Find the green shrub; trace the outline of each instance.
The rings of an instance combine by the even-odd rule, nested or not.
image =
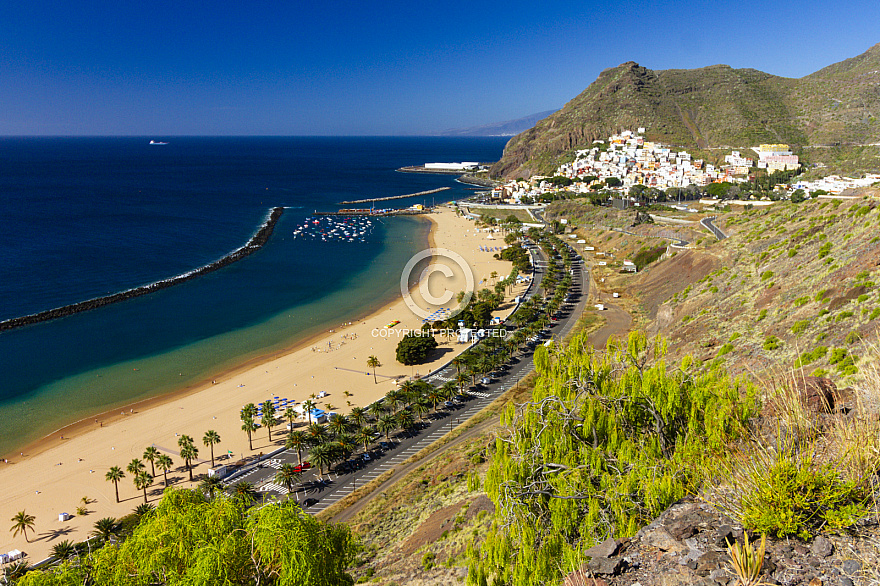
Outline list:
[[[841,321],[848,318],[853,316],[855,314],[851,311],[844,311],[840,313],[835,317],[835,321]]]
[[[807,329],[810,324],[810,320],[799,320],[792,325],[791,329],[794,334],[798,335],[802,333]]]
[[[791,248],[793,249],[789,249],[787,253],[789,258],[793,257],[797,254],[798,250],[797,248]]]
[[[873,320],[880,316],[880,308],[874,308],[871,312],[868,319]]]
[[[772,336],[767,336],[764,342],[763,346],[764,350],[772,351],[778,349],[782,342],[775,336],[771,335]]]
[[[843,479],[832,463],[820,464],[808,450],[756,448],[731,470],[730,478],[738,494],[732,510],[745,528],[756,533],[766,533],[779,537],[795,536],[808,540],[821,530],[839,530],[853,525],[867,514],[867,493],[861,486]]]
[[[830,253],[832,246],[831,242],[827,242],[821,246],[818,252],[818,258],[825,258]]]
[[[810,301],[810,297],[808,296],[803,296],[794,300],[794,305],[799,307],[804,305]]]
[[[819,311],[818,316],[821,317],[830,313],[830,310],[826,308],[823,308],[823,309]]]
[[[766,280],[773,277],[774,274],[773,271],[768,270],[768,271],[763,272],[760,277],[762,281]]]
[[[760,311],[759,316],[758,316],[756,321],[761,321],[766,318],[768,310],[765,308]]]
[[[859,341],[860,341],[861,337],[857,331],[850,331],[847,335],[845,339],[845,344],[850,345]]]
[[[717,355],[719,357],[727,354],[734,350],[734,346],[730,343],[725,343],[720,349]]]
[[[826,301],[827,301],[827,297],[829,292],[827,289],[825,289],[818,292],[815,297],[815,301],[822,303]]]
[[[436,554],[432,552],[427,552],[423,555],[422,562],[423,570],[427,571],[433,568],[435,559],[436,558]]]
[[[826,356],[828,349],[826,346],[819,346],[809,352],[802,353],[800,357],[795,361],[794,366],[796,368],[807,365]]]
[[[869,295],[865,294],[861,294],[857,299],[858,304],[859,303],[863,303],[865,301],[869,298]]]
[[[736,340],[741,337],[741,333],[739,332],[735,332],[730,336],[729,341],[732,342]]]
[[[811,374],[812,376],[817,377],[823,377],[827,376],[828,372],[826,369],[822,368],[816,368]]]

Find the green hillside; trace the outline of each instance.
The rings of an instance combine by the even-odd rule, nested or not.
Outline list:
[[[799,150],[810,145],[834,146],[841,145],[853,146],[880,142],[880,126],[877,121],[880,104],[880,47],[879,43],[861,55],[830,66],[800,79],[778,77],[752,69],[734,69],[725,65],[715,65],[698,69],[653,71],[631,61],[603,71],[595,82],[556,113],[540,121],[532,128],[514,137],[506,146],[503,157],[492,169],[492,174],[509,178],[552,171],[568,150],[588,147],[594,141],[625,129],[646,128],[647,139],[687,148],[746,148],[764,142],[785,142]]]

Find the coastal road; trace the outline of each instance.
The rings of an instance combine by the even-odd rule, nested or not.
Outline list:
[[[476,414],[533,370],[533,348],[521,353],[491,376],[488,384],[480,384],[470,392],[467,400],[453,402],[426,416],[421,428],[411,433],[399,432],[370,452],[370,459],[365,461],[362,455],[350,461],[342,473],[330,472],[319,478],[315,469],[307,471],[291,496],[312,513],[320,512],[346,496],[357,488],[400,466],[406,460]],[[571,247],[574,257],[572,266],[573,282],[570,291],[571,302],[563,306],[560,319],[548,327],[544,337],[561,340],[573,329],[587,305],[589,283],[583,261]],[[236,482],[245,481],[253,483],[265,498],[287,496],[287,489],[274,482],[275,473],[285,463],[298,464],[298,458],[295,451],[285,451],[234,478]],[[535,268],[535,273],[531,285],[524,295],[526,299],[539,293],[539,285],[546,271],[547,261],[538,247],[532,246],[530,250]],[[454,379],[457,373],[453,365],[448,366],[426,377],[427,381],[438,386]]]
[[[717,218],[714,216],[713,216],[702,219],[700,222],[701,225],[712,232],[718,240],[722,240],[728,237],[717,227],[712,222]]]

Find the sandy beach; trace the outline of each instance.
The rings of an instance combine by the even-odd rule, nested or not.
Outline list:
[[[419,329],[423,319],[413,313],[401,298],[356,322],[349,322],[285,351],[216,375],[202,386],[95,417],[60,431],[24,450],[23,455],[0,463],[0,518],[8,520],[22,509],[36,518],[30,544],[6,530],[0,536],[0,553],[16,548],[26,553],[31,564],[49,556],[52,546],[63,540],[81,541],[87,538],[95,522],[104,517],[122,517],[144,501],[142,493],[136,490],[129,474],[119,484],[120,503],[116,503],[113,483],[105,481],[105,474],[113,465],[124,469],[133,458],[140,458],[150,444],[173,457],[175,468],[169,472],[169,480],[177,487],[192,488],[210,466],[210,450],[201,442],[206,430],[217,430],[222,440],[213,450],[223,463],[274,450],[283,445],[284,424],[274,429],[271,444],[264,428],[253,436],[253,450],[248,450],[248,437],[241,431],[240,408],[247,403],[259,403],[277,396],[301,402],[322,392],[327,396],[315,400],[319,408],[345,413],[355,406],[364,406],[383,396],[405,378],[426,374],[464,350],[466,346],[439,335],[440,349],[433,363],[408,368],[395,361],[398,332],[405,328]],[[464,258],[472,270],[478,289],[492,286],[491,272],[504,276],[512,270],[509,262],[493,260],[493,253],[480,251],[480,246],[504,246],[500,236],[477,232],[472,221],[459,217],[447,207],[430,216],[434,224],[431,233],[432,246],[453,250]],[[196,481],[191,483],[178,453],[177,440],[182,433],[194,437],[200,459],[194,471]],[[148,493],[149,501],[157,504],[164,489],[160,471]],[[376,369],[378,384],[366,364],[369,356],[374,354],[383,365]],[[451,292],[465,289],[458,275],[444,284]],[[75,515],[84,496],[88,498],[87,515]],[[495,315],[507,315],[514,305],[508,300]],[[69,521],[59,522],[60,512],[74,515]],[[520,284],[508,299],[521,293],[525,286]],[[399,320],[391,329],[386,325]]]

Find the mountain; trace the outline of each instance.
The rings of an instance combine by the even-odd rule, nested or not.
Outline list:
[[[559,163],[564,152],[591,145],[592,141],[622,130],[645,127],[647,139],[685,148],[745,148],[768,142],[784,142],[799,148],[814,145],[857,145],[880,142],[880,43],[861,54],[799,79],[785,78],[752,69],[734,69],[724,64],[695,69],[650,70],[634,62],[627,62],[602,72],[592,84],[558,111],[511,139],[502,158],[492,169],[493,176],[514,177],[550,172]]]
[[[512,120],[501,122],[465,128],[446,130],[438,133],[438,136],[513,136],[534,126],[537,122],[558,111],[558,109],[554,109]]]

